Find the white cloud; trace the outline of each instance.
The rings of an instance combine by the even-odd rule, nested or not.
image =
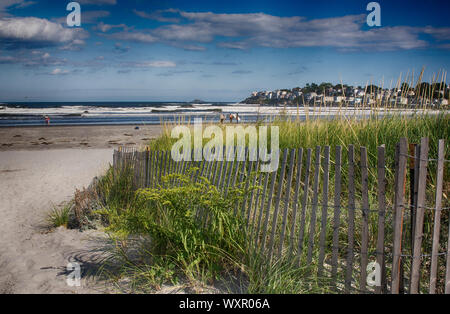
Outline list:
[[[254,47],[288,48],[293,47],[331,47],[343,50],[385,50],[414,49],[427,47],[430,43],[420,38],[420,34],[430,34],[438,40],[446,40],[450,38],[450,28],[444,28],[397,26],[365,29],[366,15],[352,15],[340,17],[316,19],[310,20],[300,16],[286,17],[280,17],[262,13],[240,14],[218,14],[210,12],[186,12],[172,9],[147,13],[135,10],[134,13],[145,18],[168,22],[173,20],[174,23],[147,30],[120,32],[107,35],[117,40],[125,40],[149,43],[161,42],[180,47],[202,47],[194,44],[215,42],[220,47],[239,49],[248,49]],[[162,17],[164,12],[177,13],[184,22],[181,24],[175,23],[178,19]]]
[[[0,16],[5,13],[8,9],[19,9],[27,7],[36,3],[35,1],[15,0],[1,0],[0,3]]]
[[[174,62],[170,61],[153,61],[149,62],[146,62],[138,63],[138,66],[141,67],[152,67],[159,68],[172,67],[176,67],[176,65]]]
[[[159,61],[152,61],[132,62],[127,62],[120,64],[124,67],[131,68],[171,68],[176,67],[176,63],[171,61],[157,60]]]
[[[112,34],[108,35],[109,38],[117,40],[132,41],[132,42],[153,43],[158,41],[160,40],[156,37],[148,33],[144,32],[125,31],[123,32],[119,32]]]
[[[57,68],[50,72],[51,75],[56,75],[67,74],[70,72],[67,70],[63,70],[59,68]]]
[[[166,22],[177,23],[181,20],[179,18],[171,17],[166,17],[162,14],[167,13],[177,13],[180,11],[172,9],[169,9],[165,10],[159,10],[151,13],[135,10],[132,11],[138,16],[142,18],[154,20],[161,22]]]
[[[115,0],[77,0],[80,4],[93,5],[99,5],[97,6],[104,5],[116,5],[117,3],[117,1]]]
[[[104,33],[108,32],[113,29],[116,28],[122,28],[123,30],[127,30],[130,28],[126,26],[128,25],[122,24],[115,25],[107,24],[100,22],[94,29],[98,30]]]
[[[27,48],[51,46],[63,44],[70,45],[80,45],[84,44],[83,39],[89,35],[84,30],[77,28],[65,28],[58,24],[45,19],[30,17],[21,18],[20,16],[16,18],[4,18],[0,19],[0,45],[10,49],[19,48]]]

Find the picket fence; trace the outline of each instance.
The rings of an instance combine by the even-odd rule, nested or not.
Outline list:
[[[128,167],[134,172],[134,188],[164,188],[182,183],[178,180],[163,180],[168,174],[185,174],[195,182],[205,177],[226,196],[231,187],[240,187],[248,192],[240,203],[236,205],[234,213],[244,217],[252,239],[259,250],[271,260],[290,258],[300,265],[316,265],[318,278],[326,278],[333,283],[336,292],[345,293],[443,293],[450,294],[450,253],[449,208],[442,205],[448,183],[444,182],[445,166],[449,161],[445,159],[445,140],[439,141],[437,158],[429,159],[429,139],[424,137],[419,145],[409,144],[404,137],[397,145],[392,165],[387,163],[385,146],[379,146],[371,164],[366,147],[360,147],[358,154],[354,145],[344,148],[338,145],[332,153],[330,146],[311,148],[283,149],[280,154],[280,165],[277,171],[266,173],[259,172],[260,162],[248,160],[249,150],[234,148],[235,154],[245,153],[245,160],[185,161],[176,162],[171,157],[171,151],[154,151],[149,148],[121,147],[114,152],[114,169],[119,172]],[[429,173],[429,163],[435,163],[435,173]],[[392,181],[387,183],[387,172],[391,173]],[[222,149],[222,156],[231,150]],[[392,189],[387,189],[387,184],[394,185]]]

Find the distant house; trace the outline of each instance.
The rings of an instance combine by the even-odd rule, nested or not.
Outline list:
[[[305,99],[308,101],[312,100],[313,98],[317,97],[317,93],[313,92],[309,92],[311,93],[307,93],[305,96]]]
[[[345,99],[343,96],[335,96],[334,98],[334,102],[339,103],[343,102]]]

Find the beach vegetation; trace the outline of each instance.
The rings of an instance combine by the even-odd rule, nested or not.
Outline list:
[[[70,211],[71,211],[72,203],[68,202],[59,207],[55,206],[53,208],[47,215],[46,220],[50,227],[53,228],[57,228],[62,226],[66,228],[68,227]]]

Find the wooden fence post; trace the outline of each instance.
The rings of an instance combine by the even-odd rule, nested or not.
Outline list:
[[[391,294],[398,294],[400,286],[400,272],[401,254],[402,226],[404,206],[405,199],[404,198],[405,181],[407,161],[407,138],[401,138],[400,140],[398,153],[396,158],[398,159],[396,173],[395,198],[395,203],[394,208],[395,212],[394,219],[394,236],[393,251],[392,274]]]
[[[287,220],[289,205],[290,193],[294,168],[295,153],[296,149],[291,149],[290,153],[289,166],[289,170],[288,174],[285,194],[284,205],[284,209],[282,221],[282,227],[280,237],[280,242],[278,252],[278,258],[281,258],[282,255],[283,243],[285,235]]]
[[[272,199],[275,186],[275,182],[277,177],[277,171],[273,171],[271,174],[271,180],[266,208],[264,224],[263,228],[263,232],[261,249],[261,253],[265,252],[264,251],[266,241],[267,231],[271,207],[272,205]]]
[[[265,201],[266,193],[268,186],[269,177],[269,173],[266,173],[265,176],[264,185],[262,193],[260,197],[261,198],[259,214],[258,219],[257,226],[255,234],[256,234],[255,239],[255,247],[257,244],[259,239],[259,235],[262,221],[264,205],[265,205]]]
[[[384,244],[385,236],[385,225],[386,203],[386,197],[385,193],[386,189],[385,149],[384,145],[380,147],[378,147],[377,170],[378,190],[377,194],[379,211],[378,212],[378,226],[377,241],[376,260],[381,269],[381,285],[375,288],[375,291],[378,295],[385,292],[386,279],[385,260],[385,248]]]
[[[360,289],[363,293],[367,291],[366,286],[367,275],[368,255],[368,242],[369,232],[368,228],[369,210],[368,182],[368,169],[367,150],[365,147],[361,147],[361,159],[362,199],[362,220],[361,243],[361,266],[360,285]]]
[[[317,145],[315,156],[315,171],[313,193],[313,200],[310,220],[309,241],[308,245],[307,258],[307,264],[309,265],[312,261],[312,254],[314,243],[314,238],[316,227],[316,220],[317,220],[316,216],[318,203],[319,191],[318,192],[319,186],[320,177],[321,157],[321,147]]]
[[[411,286],[410,293],[415,294],[419,293],[420,270],[421,260],[421,253],[423,234],[423,227],[425,207],[425,198],[427,173],[429,142],[429,138],[422,138],[421,142],[420,157],[419,178],[418,187],[417,208],[415,230],[414,251],[412,264],[411,279]]]
[[[440,231],[441,225],[440,221],[441,219],[442,205],[443,183],[444,168],[445,150],[445,141],[440,139],[438,150],[438,165],[437,169],[436,190],[435,208],[434,225],[433,237],[432,252],[431,260],[430,281],[430,294],[435,294],[436,290],[437,274],[438,263],[439,245]]]
[[[312,149],[307,149],[306,170],[305,175],[304,188],[304,192],[302,202],[302,211],[300,221],[299,239],[298,244],[298,253],[297,251],[299,264],[300,266],[302,251],[303,251],[304,237],[304,232],[306,221],[306,209],[308,200],[309,184],[310,173],[311,165],[311,161]]]
[[[318,272],[317,270],[318,277],[322,277],[323,267],[325,255],[325,244],[327,228],[328,204],[329,180],[329,174],[330,152],[330,146],[324,146],[324,152],[323,167],[324,171],[323,180],[323,190],[321,219],[320,238],[319,248],[318,267]]]
[[[269,260],[271,260],[272,256],[273,249],[275,241],[275,235],[277,227],[279,208],[284,180],[284,178],[286,166],[288,154],[288,150],[286,147],[283,151],[283,156],[280,175],[279,177],[277,193],[275,199],[275,207],[273,215],[271,235],[269,245]]]
[[[348,179],[348,187],[349,191],[348,194],[348,238],[347,257],[346,264],[345,287],[345,293],[350,293],[351,289],[352,282],[353,266],[354,254],[353,249],[354,249],[355,209],[355,202],[354,167],[354,146],[349,144],[348,153]]]
[[[447,245],[446,267],[445,289],[445,294],[450,294],[450,218],[449,220],[449,227]]]
[[[302,165],[303,153],[303,149],[299,147],[297,155],[297,167],[296,180],[296,184],[293,203],[293,210],[290,237],[289,242],[290,240],[289,256],[292,256],[294,244],[294,239],[298,208],[299,198],[299,194],[301,183]]]
[[[253,214],[250,221],[249,222],[247,228],[250,226],[250,222],[251,220],[252,228],[251,233],[251,237],[252,239],[253,235],[255,224],[260,195],[261,195],[261,190],[259,187],[256,192],[256,197],[255,197]],[[257,171],[255,177],[254,186],[256,186],[261,187],[262,173]],[[250,210],[251,210],[253,202],[253,198],[254,196],[252,191],[252,194],[250,204]],[[259,161],[256,167],[259,169]]]
[[[149,177],[150,165],[149,167],[150,151],[148,147],[147,147],[145,151],[145,175],[144,188],[146,188],[148,187]]]
[[[335,179],[334,186],[335,184],[334,206],[333,225],[332,260],[331,262],[332,268],[331,274],[333,282],[333,286],[336,287],[338,265],[339,247],[339,230],[340,224],[341,202],[341,171],[342,151],[342,147],[337,145],[335,155]]]

